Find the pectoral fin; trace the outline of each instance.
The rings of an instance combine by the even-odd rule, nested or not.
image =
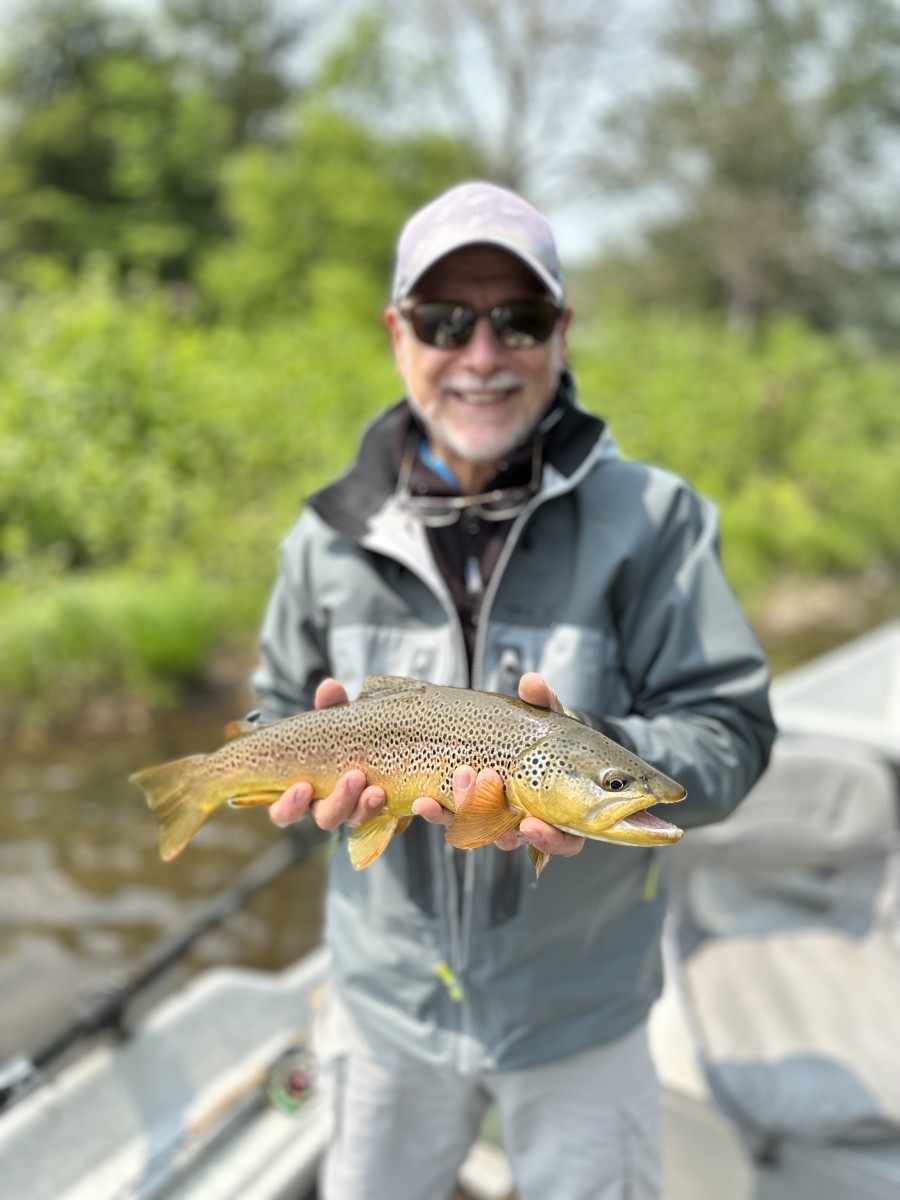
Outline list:
[[[488,844],[515,827],[524,814],[509,807],[503,785],[495,780],[482,780],[476,784],[472,795],[458,811],[446,834],[446,840],[456,848],[470,849]]]
[[[355,870],[361,870],[369,865],[384,852],[400,825],[400,820],[393,814],[385,811],[354,829],[349,836],[348,845],[351,864]]]

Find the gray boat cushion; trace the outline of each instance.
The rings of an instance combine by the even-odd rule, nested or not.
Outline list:
[[[685,974],[712,1096],[755,1137],[787,1136],[823,1141],[895,1136],[900,1130],[900,952],[890,936],[879,930],[858,941],[840,931],[819,930],[706,941],[691,958]]]
[[[750,1138],[762,1142],[784,1136],[821,1141],[896,1136],[900,1133],[900,865],[897,781],[890,767],[871,752],[829,739],[779,738],[770,768],[737,811],[720,825],[690,832],[673,854],[675,873],[673,920],[676,979],[694,1034],[701,1064],[714,1099]]]

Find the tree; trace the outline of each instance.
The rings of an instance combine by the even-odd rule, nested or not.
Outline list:
[[[431,127],[472,145],[482,175],[513,188],[547,198],[562,193],[571,179],[571,164],[582,152],[581,141],[599,104],[605,72],[613,70],[615,42],[628,7],[623,0],[559,0],[551,6],[540,0],[458,0],[450,6],[437,0],[387,0],[365,14],[331,66],[334,101],[359,117],[411,128]]]
[[[262,140],[276,132],[281,118],[300,89],[290,61],[311,27],[310,19],[287,14],[277,0],[164,0],[164,14],[176,35],[181,69],[210,87],[231,115],[234,145]]]
[[[225,177],[223,205],[233,236],[207,255],[199,272],[203,291],[218,311],[245,318],[277,308],[304,309],[327,293],[338,294],[347,321],[373,321],[386,298],[396,234],[407,215],[437,192],[472,173],[472,158],[467,146],[446,136],[424,133],[379,135],[316,100],[303,101],[295,112],[292,132],[286,147],[250,146],[230,160]]]
[[[240,4],[219,0],[170,0],[167,8],[177,36],[169,47],[166,36],[93,0],[40,0],[32,7],[21,7],[9,24],[9,50],[0,70],[0,97],[6,110],[5,136],[0,132],[0,269],[17,278],[31,255],[45,255],[76,269],[93,253],[101,250],[124,271],[137,266],[169,279],[190,279],[200,254],[228,232],[220,204],[220,183],[225,157],[250,139],[269,134],[296,89],[283,59],[299,38],[300,25],[278,19],[269,0]]]
[[[663,199],[644,229],[642,252],[619,260],[619,277],[644,296],[724,309],[736,325],[752,326],[774,310],[792,310],[826,328],[841,322],[865,290],[896,282],[900,256],[900,227],[888,207],[888,158],[896,152],[896,122],[900,107],[900,11],[888,0],[834,0],[828,7],[809,0],[678,0],[658,41],[659,65],[649,86],[606,116],[601,129],[607,148],[592,164],[593,186]]]

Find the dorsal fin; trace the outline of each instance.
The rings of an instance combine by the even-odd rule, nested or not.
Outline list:
[[[249,720],[245,719],[236,719],[228,722],[224,727],[223,736],[227,742],[249,736],[274,723]]]
[[[380,699],[390,695],[396,695],[406,693],[420,693],[424,691],[426,685],[421,681],[398,676],[380,675],[370,675],[365,678],[362,691],[356,700]]]

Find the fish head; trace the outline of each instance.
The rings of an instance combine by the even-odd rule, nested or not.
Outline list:
[[[640,845],[660,845],[679,840],[682,830],[646,810],[657,804],[678,802],[687,795],[685,788],[621,746],[588,728],[560,737],[549,737],[528,748],[517,760],[506,787],[512,801],[530,815],[536,816],[563,830],[593,839]]]

